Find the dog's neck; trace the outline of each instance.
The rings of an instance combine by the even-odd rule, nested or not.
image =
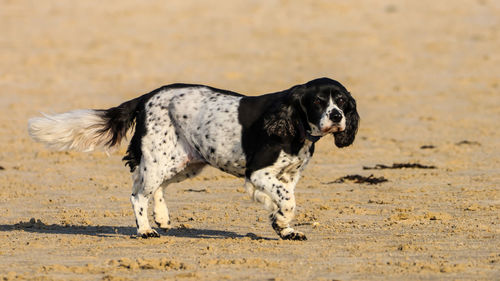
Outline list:
[[[310,134],[311,129],[307,121],[306,113],[304,112],[302,107],[300,104],[300,102],[296,102],[296,103],[292,105],[295,111],[295,114],[299,115],[298,116],[298,123],[300,136],[304,139],[305,139],[312,142],[313,143],[317,142],[321,137],[322,136],[314,136]]]
[[[309,131],[306,131],[305,134],[305,138],[313,143],[317,142],[321,137],[322,136],[315,136],[311,135]]]

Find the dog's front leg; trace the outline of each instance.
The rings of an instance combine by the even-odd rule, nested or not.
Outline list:
[[[276,171],[275,167],[269,167],[253,172],[250,177],[250,181],[257,189],[252,190],[248,185],[246,190],[252,195],[253,199],[264,204],[271,212],[270,216],[272,227],[281,238],[285,240],[307,240],[306,236],[302,233],[290,227],[290,223],[294,216],[296,206],[295,202],[294,189],[298,180],[298,176],[292,179],[288,176]]]

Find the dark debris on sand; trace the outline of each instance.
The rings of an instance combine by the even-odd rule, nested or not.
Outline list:
[[[463,140],[461,141],[456,143],[457,146],[466,145],[472,145],[481,146],[481,143],[480,143],[476,141]]]
[[[375,177],[372,173],[371,175],[367,177],[355,174],[356,175],[348,175],[337,179],[337,180],[330,182],[326,183],[326,184],[337,183],[343,183],[347,181],[348,181],[360,184],[364,183],[371,184],[378,184],[389,181],[387,179],[383,177]]]
[[[382,164],[377,164],[373,167],[362,166],[364,170],[372,170],[391,169],[402,169],[406,168],[419,169],[436,169],[436,166],[430,165],[424,165],[417,163],[395,163],[391,165],[393,166],[389,166]]]

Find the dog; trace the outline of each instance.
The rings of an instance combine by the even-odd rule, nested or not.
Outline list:
[[[319,78],[283,91],[257,96],[248,96],[203,85],[185,84],[170,84],[106,110],[76,110],[60,114],[29,119],[28,132],[33,139],[57,150],[91,151],[98,147],[109,148],[119,144],[131,128],[135,127],[127,152],[123,159],[130,168],[133,180],[133,190],[130,198],[135,215],[138,236],[144,238],[159,237],[158,232],[151,228],[148,218],[148,201],[153,198],[153,219],[163,231],[171,228],[169,213],[164,199],[163,186],[196,176],[207,164],[235,176],[244,178],[246,190],[253,200],[262,203],[269,212],[272,227],[283,240],[306,240],[306,235],[290,227],[296,207],[294,191],[301,173],[313,155],[315,143],[323,136],[333,134],[335,145],[340,148],[352,145],[357,132],[359,119],[355,100],[342,84],[329,78]]]

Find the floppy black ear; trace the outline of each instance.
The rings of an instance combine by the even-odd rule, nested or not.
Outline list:
[[[333,133],[335,141],[335,145],[340,148],[348,146],[352,144],[355,138],[358,129],[359,117],[356,107],[356,102],[350,95],[348,105],[344,110],[344,114],[346,119],[346,127],[344,131],[340,132]]]
[[[265,115],[263,121],[263,126],[268,135],[273,135],[282,137],[293,136],[296,134],[295,126],[293,124],[291,110],[289,106],[284,104],[280,104],[270,109]]]
[[[300,133],[297,127],[297,120],[295,120],[296,108],[300,106],[300,100],[304,94],[306,87],[303,85],[297,85],[285,91],[286,95],[272,106],[269,109],[264,115],[263,126],[268,135],[273,135],[283,137],[295,136],[295,135]]]

